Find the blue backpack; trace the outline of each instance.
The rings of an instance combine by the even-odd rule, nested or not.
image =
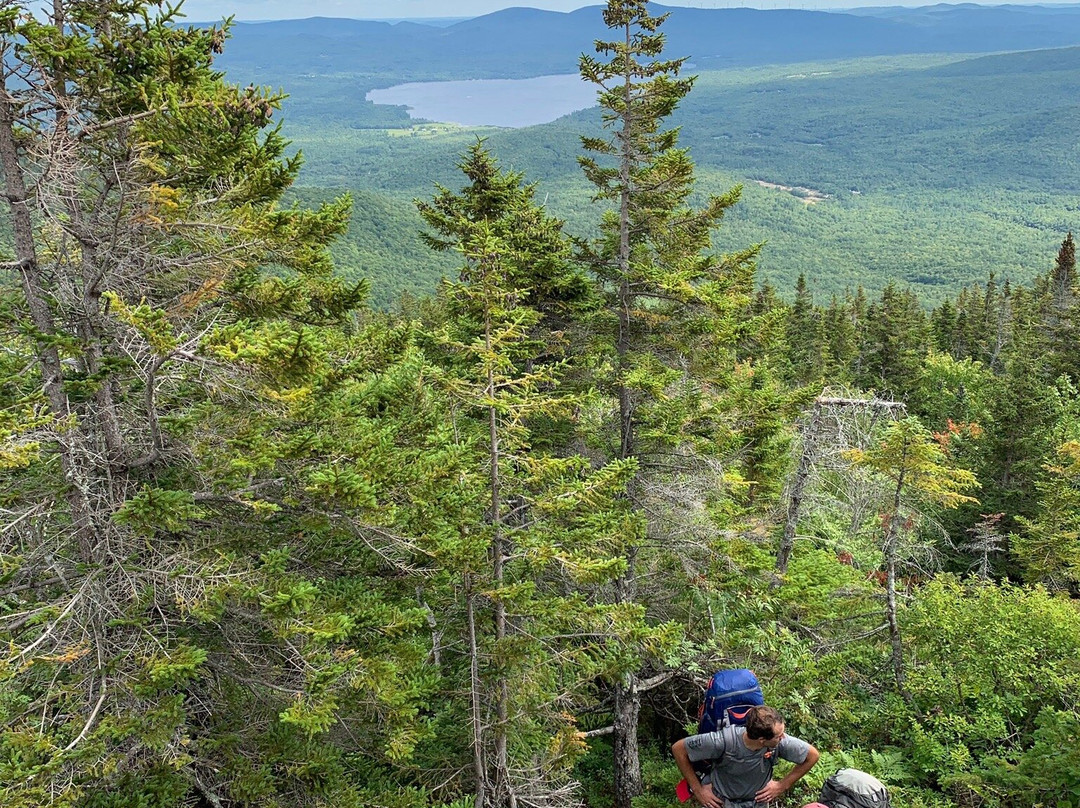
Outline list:
[[[744,725],[751,707],[764,705],[763,694],[759,683],[754,673],[748,669],[724,669],[714,674],[706,691],[699,713],[698,734],[713,732],[732,725]]]

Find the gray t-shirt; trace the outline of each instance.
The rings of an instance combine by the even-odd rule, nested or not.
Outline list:
[[[797,765],[805,761],[809,753],[810,745],[801,739],[786,734],[775,749],[764,748],[757,750],[749,749],[745,742],[745,726],[731,726],[719,731],[691,736],[685,739],[685,748],[691,762],[708,761],[711,773],[703,780],[712,786],[713,792],[726,800],[753,802],[755,794],[771,780],[773,765],[778,756]]]

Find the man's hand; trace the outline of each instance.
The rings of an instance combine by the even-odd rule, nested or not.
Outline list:
[[[722,808],[723,802],[721,798],[714,794],[710,784],[701,784],[693,793],[694,798],[705,808]]]
[[[780,781],[772,780],[756,793],[755,797],[755,801],[760,802],[771,802],[778,799],[786,790]]]
[[[686,739],[681,739],[672,744],[672,752],[676,763],[695,799],[704,808],[723,808],[723,801],[719,796],[714,794],[711,785],[701,783],[689,757],[686,745]]]

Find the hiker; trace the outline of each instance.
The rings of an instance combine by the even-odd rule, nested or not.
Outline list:
[[[744,726],[732,725],[713,732],[690,736],[674,743],[671,751],[692,795],[705,808],[753,808],[776,800],[809,771],[819,759],[819,752],[804,740],[785,734],[785,722],[779,712],[767,706],[757,706],[750,711]],[[778,757],[797,765],[780,780],[772,779],[773,764]],[[709,766],[710,772],[699,780],[693,764],[700,761]]]

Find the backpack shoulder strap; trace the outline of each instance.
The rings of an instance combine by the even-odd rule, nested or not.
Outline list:
[[[732,727],[727,726],[717,728],[714,732],[719,735],[723,742],[720,752],[714,757],[708,759],[707,763],[710,767],[721,761],[730,744],[734,742],[734,735],[731,733]]]

